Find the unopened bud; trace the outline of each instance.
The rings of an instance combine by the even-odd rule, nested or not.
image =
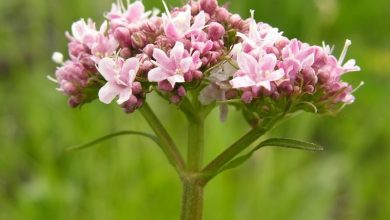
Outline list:
[[[187,96],[186,95],[186,91],[184,87],[182,86],[180,86],[177,91],[178,96],[183,97]]]
[[[129,29],[128,29],[124,27],[119,27],[115,29],[114,34],[115,39],[117,40],[122,47],[127,47],[131,45],[131,37]]]
[[[200,8],[206,12],[207,13],[211,15],[213,15],[215,12],[218,6],[217,0],[200,0]]]
[[[225,28],[220,24],[215,22],[212,22],[209,27],[209,31],[208,33],[211,40],[215,41],[220,39],[224,36],[225,32]]]
[[[248,91],[246,91],[246,93],[245,91],[241,97],[241,99],[244,103],[248,104],[252,102],[253,100],[253,96],[252,92]]]

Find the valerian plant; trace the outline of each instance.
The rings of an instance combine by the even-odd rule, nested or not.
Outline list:
[[[114,99],[127,114],[139,110],[155,134],[149,134],[138,131],[119,131],[82,145],[74,147],[68,150],[75,150],[88,147],[107,139],[122,135],[140,135],[151,139],[160,147],[170,163],[176,170],[183,184],[183,196],[181,220],[198,220],[202,218],[203,190],[207,183],[220,173],[226,170],[237,167],[249,159],[254,152],[263,147],[273,146],[317,151],[323,149],[318,145],[295,140],[276,138],[265,140],[254,146],[255,142],[282,120],[303,111],[319,114],[335,114],[345,106],[354,102],[353,87],[340,79],[343,74],[360,70],[353,60],[345,61],[347,51],[351,43],[348,39],[339,59],[332,55],[333,48],[327,45],[313,46],[295,39],[288,39],[277,29],[265,23],[256,23],[253,10],[251,18],[243,19],[237,14],[233,14],[224,7],[219,6],[216,0],[191,1],[182,7],[170,9],[163,1],[165,11],[159,17],[159,10],[146,11],[141,1],[124,4],[120,1],[113,4],[111,10],[104,14],[106,20],[98,29],[91,19],[86,20],[82,19],[73,24],[70,32],[65,33],[68,39],[69,59],[64,62],[62,53],[55,52],[52,59],[61,65],[51,79],[58,84],[58,90],[68,96],[70,107],[77,107],[97,99],[106,104],[110,104]],[[203,164],[204,132],[204,122],[209,114],[214,108],[219,107],[222,121],[226,119],[228,106],[233,106],[243,114],[243,118],[250,124],[251,130],[207,164]],[[185,114],[188,121],[188,142],[186,160],[181,154],[177,145],[147,102],[148,95],[154,92]],[[242,155],[245,149],[249,153]]]

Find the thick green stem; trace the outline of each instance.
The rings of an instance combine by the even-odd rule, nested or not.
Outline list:
[[[181,214],[181,220],[200,220],[202,219],[203,207],[203,185],[196,183],[196,181],[183,181],[183,200]]]
[[[202,167],[203,152],[204,144],[204,121],[198,118],[189,119],[188,138],[187,166],[186,168],[187,174],[182,180],[183,184],[182,210],[181,211],[181,220],[202,220],[203,202],[203,189],[204,185],[198,178],[199,172]]]
[[[160,121],[146,102],[143,107],[139,110],[157,136],[161,142],[160,145],[163,151],[167,157],[169,161],[174,167],[178,172],[180,176],[184,173],[185,168],[185,164],[183,159],[176,145],[171,137]]]
[[[196,172],[200,170],[201,170],[203,158],[204,144],[204,121],[200,119],[198,120],[193,120],[189,121],[188,136],[188,141],[187,162],[187,171],[191,173],[192,172]]]

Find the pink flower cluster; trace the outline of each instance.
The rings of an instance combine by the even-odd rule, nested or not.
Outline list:
[[[279,30],[264,23],[257,23],[253,17],[244,20],[239,15],[230,13],[225,7],[219,6],[216,0],[189,1],[184,7],[171,9],[163,2],[165,10],[159,17],[159,10],[147,11],[141,1],[136,1],[125,6],[122,1],[112,4],[111,10],[105,14],[106,20],[98,30],[91,19],[78,21],[73,24],[71,33],[66,34],[69,40],[69,61],[63,62],[59,53],[52,57],[58,63],[63,65],[56,70],[56,81],[59,85],[59,90],[69,96],[71,106],[76,107],[97,98],[104,103],[109,104],[117,97],[117,102],[128,112],[132,112],[141,107],[148,93],[155,91],[172,103],[179,105],[189,90],[198,91],[198,99],[203,105],[240,101],[241,105],[256,112],[261,116],[266,112],[282,108],[288,103],[298,110],[304,109],[304,103],[313,107],[319,112],[335,111],[336,106],[353,103],[352,87],[339,79],[344,73],[361,70],[352,59],[343,64],[350,43],[349,39],[339,59],[333,56],[329,46],[312,46],[295,39],[291,40],[282,35]]]

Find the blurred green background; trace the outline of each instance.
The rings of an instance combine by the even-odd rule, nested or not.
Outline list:
[[[103,19],[101,13],[109,9],[111,0],[77,0],[2,0],[0,4],[0,220],[49,219],[178,219],[180,203],[181,186],[174,172],[158,148],[150,141],[135,137],[123,137],[100,144],[95,148],[73,153],[62,153],[66,147],[115,131],[126,129],[151,131],[139,114],[126,115],[115,105],[105,106],[98,102],[84,106],[81,110],[67,108],[66,97],[55,91],[56,85],[46,79],[46,75],[53,74],[55,67],[50,58],[53,51],[59,50],[66,54],[66,40],[63,33],[70,28],[72,22],[82,17],[91,17],[100,23]],[[336,45],[336,54],[340,53],[346,37],[354,42],[348,56],[356,58],[363,71],[345,76],[346,81],[357,83],[364,80],[366,85],[356,93],[357,101],[335,117],[322,117],[306,114],[294,118],[272,132],[271,137],[287,137],[316,142],[327,147],[324,153],[312,153],[290,150],[270,148],[257,153],[245,166],[223,174],[208,185],[205,200],[205,219],[220,220],[264,219],[275,220],[340,220],[390,220],[390,0],[277,0],[241,1],[231,0],[231,10],[239,13],[244,17],[249,16],[249,9],[256,9],[256,18],[280,28],[290,38],[299,38],[312,44],[321,44],[322,40]],[[206,157],[207,161],[248,130],[240,115],[232,110],[227,123],[221,124],[218,120],[218,111],[213,113],[207,123],[207,142]],[[156,97],[151,97],[152,106],[158,107],[158,114],[181,145],[185,145],[186,125],[183,116],[176,114],[175,109]],[[143,1],[149,9],[163,6],[159,0]],[[166,1],[172,5],[179,5],[181,1]]]

